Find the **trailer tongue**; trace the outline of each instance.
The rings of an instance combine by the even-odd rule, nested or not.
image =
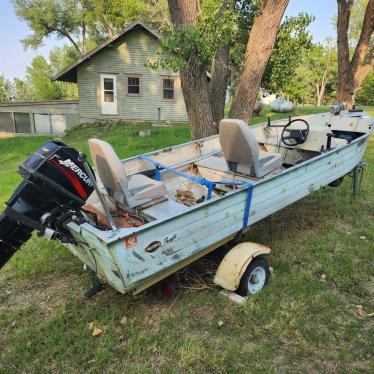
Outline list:
[[[71,220],[73,216],[77,217],[81,214],[79,210],[93,191],[92,182],[86,173],[83,165],[76,150],[60,142],[51,141],[42,146],[25,161],[19,168],[19,173],[24,179],[11,197],[6,203],[7,207],[0,217],[0,268],[2,268],[15,252],[31,237],[32,231],[36,230],[39,233],[66,243],[74,241],[64,225]]]

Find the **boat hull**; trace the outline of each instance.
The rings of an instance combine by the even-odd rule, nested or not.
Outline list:
[[[73,223],[69,226],[71,232],[80,244],[68,246],[71,251],[94,270],[108,283],[121,293],[138,292],[175,271],[183,267],[228,241],[243,229],[243,219],[247,194],[246,190],[237,190],[198,205],[185,212],[163,220],[155,221],[138,228],[122,229],[115,232],[103,232],[86,223],[80,226]],[[330,151],[285,170],[279,174],[254,184],[248,226],[268,216],[316,191],[348,173],[357,166],[363,157],[371,133],[368,133],[346,145]]]

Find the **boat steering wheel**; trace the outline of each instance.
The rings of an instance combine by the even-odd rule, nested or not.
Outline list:
[[[295,146],[299,144],[303,144],[306,140],[309,133],[309,124],[303,119],[293,119],[283,128],[281,136],[281,141],[287,146]],[[297,129],[290,129],[289,127],[296,122],[301,122],[305,128]]]

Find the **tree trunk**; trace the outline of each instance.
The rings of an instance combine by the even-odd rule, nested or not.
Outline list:
[[[374,55],[372,55],[369,59],[368,63],[364,65],[360,65],[356,71],[354,76],[355,86],[355,93],[360,89],[363,82],[367,75],[373,70],[374,66]]]
[[[322,103],[324,96],[326,86],[327,82],[327,71],[325,71],[323,75],[323,77],[321,83],[320,89],[318,94],[317,103],[317,107],[319,107],[323,104]]]
[[[106,14],[103,14],[102,16],[103,20],[103,24],[104,28],[108,34],[109,38],[111,38],[115,35],[114,34],[112,27],[111,27]]]
[[[214,124],[212,112],[209,99],[209,89],[205,66],[200,62],[199,57],[195,55],[191,55],[189,59],[188,66],[180,71],[181,83],[182,90],[186,106],[191,131],[192,139],[197,139],[216,134],[217,130]],[[198,0],[168,0],[169,8],[173,25],[176,27],[192,27],[196,26],[199,9],[199,4]]]
[[[348,34],[349,26],[349,21],[354,0],[337,0],[338,4],[338,23],[337,27],[338,37],[338,56],[339,90],[338,99],[347,103],[350,109],[352,106],[352,98],[359,89],[363,81],[367,75],[372,69],[374,64],[374,55],[367,56],[371,46],[370,45],[371,37],[374,31],[374,0],[369,0],[366,8],[362,27],[359,39],[357,44],[351,61],[350,62]]]
[[[219,48],[216,52],[213,63],[211,81],[209,87],[209,91],[210,103],[214,122],[218,132],[218,127],[219,123],[224,117],[224,113],[227,87],[229,80],[230,75],[229,62],[230,46],[226,45]],[[223,0],[217,17],[221,17],[227,8],[228,4],[228,0]]]
[[[224,118],[224,112],[226,97],[227,86],[229,81],[230,72],[229,65],[229,54],[230,48],[228,45],[217,50],[213,65],[213,67],[210,85],[210,101],[213,118],[216,126],[218,126],[220,121]]]
[[[338,60],[338,75],[339,79],[338,86],[338,101],[347,103],[348,108],[352,108],[352,97],[354,89],[353,84],[353,75],[350,63],[348,33],[350,16],[354,0],[337,0],[338,4],[337,38]]]
[[[316,106],[319,106],[319,104],[320,90],[319,83],[316,83],[316,95],[317,99],[316,102]]]
[[[239,81],[234,93],[233,100],[229,116],[232,118],[237,118],[249,122],[255,104],[258,91],[266,66],[271,55],[282,17],[289,1],[287,0],[263,0],[259,12],[254,21],[249,37],[242,70]]]
[[[179,27],[192,27],[197,25],[197,19],[199,11],[199,0],[168,0],[169,9],[173,25]]]
[[[82,25],[82,51],[84,55],[87,51],[87,47],[86,32],[86,25],[84,22]]]
[[[354,90],[355,92],[360,88],[362,83],[366,76],[370,71],[373,67],[374,55],[366,56],[370,48],[371,37],[374,31],[374,0],[369,0],[365,13],[362,27],[359,40],[356,47],[354,54],[352,58],[351,65],[353,75],[354,83]]]
[[[331,51],[332,46],[331,41],[328,45],[328,47],[327,58],[324,72],[322,77],[320,90],[319,90],[317,98],[317,105],[318,107],[322,105],[323,100],[326,87],[328,80],[329,69],[330,65]]]

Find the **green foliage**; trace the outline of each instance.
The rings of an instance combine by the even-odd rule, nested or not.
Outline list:
[[[99,42],[116,33],[123,29],[126,25],[138,19],[146,19],[147,15],[148,7],[145,1],[141,0],[86,0],[87,13],[85,19],[90,37]]]
[[[33,59],[31,64],[27,69],[26,80],[17,79],[15,80],[16,88],[16,101],[25,101],[36,100],[34,101],[45,100],[72,99],[77,98],[77,88],[75,84],[60,82],[54,82],[51,80],[52,68],[45,59],[43,56],[38,56]]]
[[[0,103],[8,102],[12,99],[13,93],[13,87],[12,82],[8,79],[6,79],[4,75],[0,75]]]
[[[262,82],[262,86],[271,92],[278,93],[283,92],[293,79],[295,71],[300,64],[306,51],[311,47],[312,37],[307,28],[314,19],[314,17],[305,13],[301,13],[294,17],[287,18],[282,24],[278,33],[271,57],[264,74]]]
[[[31,66],[28,67],[26,76],[27,82],[31,85],[32,93],[36,100],[54,100],[62,98],[62,93],[61,86],[56,82],[51,82],[51,77],[52,73],[49,65],[45,58],[41,56],[36,56],[32,61]]]
[[[149,24],[157,29],[163,28],[168,22],[167,1],[165,0],[43,0],[12,0],[19,19],[24,20],[33,33],[22,40],[25,47],[37,48],[41,46],[46,38],[52,35],[62,38],[67,38],[80,55],[104,40],[120,31],[131,22],[138,19],[150,20]],[[94,41],[94,45],[86,45],[87,40]]]
[[[55,47],[49,54],[50,68],[52,75],[54,75],[78,59],[79,55],[75,48],[66,44],[61,47]],[[60,86],[63,99],[78,99],[78,89],[77,84],[73,83],[65,82],[57,82]],[[93,48],[96,43],[92,40],[88,40],[87,43],[88,46]]]
[[[46,100],[69,99],[77,99],[78,95],[77,84],[65,82],[55,82],[51,80],[51,77],[59,71],[74,61],[78,55],[76,50],[67,44],[62,47],[57,47],[50,52],[50,59],[51,63],[49,65],[44,57],[38,56],[33,59],[31,65],[27,69],[26,79],[22,80],[23,79],[16,78],[14,82],[15,90],[15,95],[16,101],[39,101]]]
[[[25,80],[19,78],[15,78],[14,82],[15,96],[15,100],[18,102],[24,102],[35,101],[35,97],[34,97],[32,88],[29,83]]]
[[[361,89],[360,89],[356,98],[356,103],[359,105],[374,105],[374,73],[373,71],[368,74],[363,83]]]
[[[320,85],[327,63],[329,51],[328,50],[329,46],[324,46],[320,44],[313,44],[305,53],[299,65],[295,70],[293,77],[285,87],[283,92],[293,101],[301,103],[316,104],[317,98],[317,85]],[[324,102],[329,103],[336,101],[337,85],[337,52],[331,45],[330,53],[330,57],[328,69],[328,80],[325,91]]]
[[[18,18],[25,21],[33,33],[22,40],[25,47],[30,47],[35,49],[41,46],[45,38],[49,37],[53,34],[60,38],[75,35],[79,33],[80,20],[79,2],[72,0],[13,0],[13,1]]]
[[[57,74],[57,73],[75,61],[80,57],[76,49],[70,45],[66,44],[61,47],[56,47],[52,49],[49,53],[49,58],[52,75]],[[89,41],[89,44],[95,44],[94,42]]]
[[[233,33],[232,38],[230,54],[230,64],[232,68],[234,75],[234,80],[236,80],[240,72],[240,67],[243,61],[244,56],[247,46],[250,31],[252,27],[256,12],[259,8],[260,4],[260,1],[235,1],[234,5],[237,16],[237,29],[235,33]]]
[[[188,66],[192,56],[198,60],[200,64],[209,69],[214,55],[217,49],[230,43],[237,29],[237,16],[235,11],[232,7],[228,7],[223,13],[219,15],[221,1],[217,0],[206,0],[203,4],[201,12],[196,27],[175,27],[167,33],[161,44],[160,52],[159,53],[160,57],[154,61],[148,63],[150,67],[156,69],[160,67],[164,69],[169,69],[175,71],[184,69]]]

